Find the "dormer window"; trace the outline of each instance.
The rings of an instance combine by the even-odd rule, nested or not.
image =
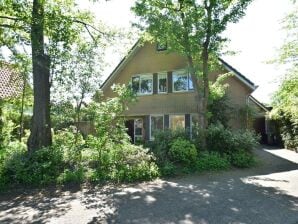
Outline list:
[[[139,95],[148,95],[152,94],[153,90],[153,78],[152,74],[143,74],[141,75],[137,75],[132,77],[132,87],[133,91]]]
[[[163,51],[167,50],[167,43],[157,43],[156,48],[157,51]]]

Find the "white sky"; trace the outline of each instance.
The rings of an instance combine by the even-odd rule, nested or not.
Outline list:
[[[286,34],[281,29],[281,21],[285,14],[290,11],[293,6],[289,0],[255,0],[248,8],[246,12],[246,16],[240,20],[237,24],[230,25],[227,30],[227,37],[230,37],[229,49],[238,52],[236,55],[223,57],[227,62],[260,87],[252,94],[259,100],[266,103],[270,102],[270,97],[273,92],[277,90],[278,84],[285,71],[276,65],[268,64],[265,62],[271,60],[276,56],[276,49],[282,44]],[[115,27],[129,29],[131,21],[136,20],[130,11],[130,7],[134,4],[134,0],[120,0],[100,1],[100,3],[90,3],[86,0],[78,0],[81,7],[91,9],[96,14],[97,18],[101,20],[108,25]],[[121,55],[111,52],[108,58],[111,59],[109,68],[105,72],[104,77],[107,77],[121,59]],[[137,39],[139,37],[133,37]]]

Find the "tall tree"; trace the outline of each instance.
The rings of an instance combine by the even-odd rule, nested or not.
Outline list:
[[[31,1],[23,0],[2,0],[0,3],[0,40],[1,46],[6,46],[12,55],[16,55],[24,53],[29,57],[32,57],[32,67],[34,94],[34,105],[30,136],[28,140],[28,147],[29,151],[35,151],[41,147],[50,145],[52,141],[50,127],[51,129],[50,112],[50,97],[51,75],[50,70],[54,71],[59,63],[59,59],[63,52],[68,51],[80,33],[84,31],[94,38],[92,33],[96,32],[95,36],[103,34],[92,24],[93,17],[90,12],[79,12],[74,0],[65,1],[53,0],[46,1],[44,0],[35,0]]]
[[[293,10],[284,18],[283,23],[283,27],[286,33],[285,41],[279,50],[279,56],[276,61],[280,65],[286,65],[288,68],[285,75],[282,80],[281,84],[276,92],[273,97],[273,109],[270,113],[271,117],[277,120],[280,126],[280,130],[281,136],[285,146],[288,148],[298,149],[298,3],[293,1],[294,5]]]
[[[44,11],[45,0],[34,0],[33,3],[32,13],[31,36],[32,59],[34,91],[34,96],[33,115],[30,136],[28,140],[28,147],[29,151],[34,150],[40,148],[44,146],[48,146],[52,144],[50,113],[50,60],[49,56],[45,54],[44,49],[44,22],[45,18]]]
[[[208,76],[210,68],[218,61],[216,59],[219,55],[224,43],[228,40],[221,35],[226,29],[228,23],[234,23],[244,16],[244,12],[251,0],[169,0],[165,1],[161,0],[137,0],[135,5],[132,9],[136,15],[140,17],[140,22],[138,26],[149,34],[150,38],[157,42],[167,44],[168,50],[184,55],[187,59],[190,74],[193,81],[194,87],[197,91],[198,112],[201,129],[206,129],[208,126],[207,111],[209,91],[209,80]],[[205,145],[205,139],[203,139],[203,145]]]

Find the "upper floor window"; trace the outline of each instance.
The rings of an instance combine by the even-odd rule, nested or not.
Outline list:
[[[152,85],[153,87],[153,78],[152,74],[149,74],[145,75],[137,75],[132,77],[132,87],[133,91],[137,93],[137,94],[144,95],[152,94],[153,90]]]
[[[166,93],[167,91],[167,73],[159,73],[158,76],[158,93]]]
[[[173,72],[173,91],[175,92],[179,92],[193,90],[193,84],[191,78],[191,76],[184,70],[180,70],[182,71],[177,71]]]

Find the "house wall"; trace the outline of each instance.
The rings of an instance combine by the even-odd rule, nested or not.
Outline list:
[[[185,68],[187,67],[187,62],[185,58],[174,53],[160,52],[156,51],[156,45],[147,43],[139,49],[137,51],[119,73],[104,86],[103,90],[104,96],[108,98],[115,96],[110,87],[115,83],[122,84],[127,84],[131,81],[131,77],[136,74],[155,73],[165,71],[167,72]],[[151,95],[139,96],[137,102],[129,106],[129,109],[126,113],[126,115],[133,116],[155,114],[187,114],[196,113],[197,104],[195,98],[195,92],[182,92],[178,93],[156,94]],[[230,85],[228,92],[232,103],[236,111],[240,108],[246,106],[246,100],[251,91],[244,84],[234,77],[230,77],[226,82]],[[236,113],[236,114],[231,122],[231,126],[235,128],[241,128],[243,125],[243,119]],[[223,71],[221,72],[212,72],[210,75],[210,80],[215,80],[218,74],[227,72]]]

